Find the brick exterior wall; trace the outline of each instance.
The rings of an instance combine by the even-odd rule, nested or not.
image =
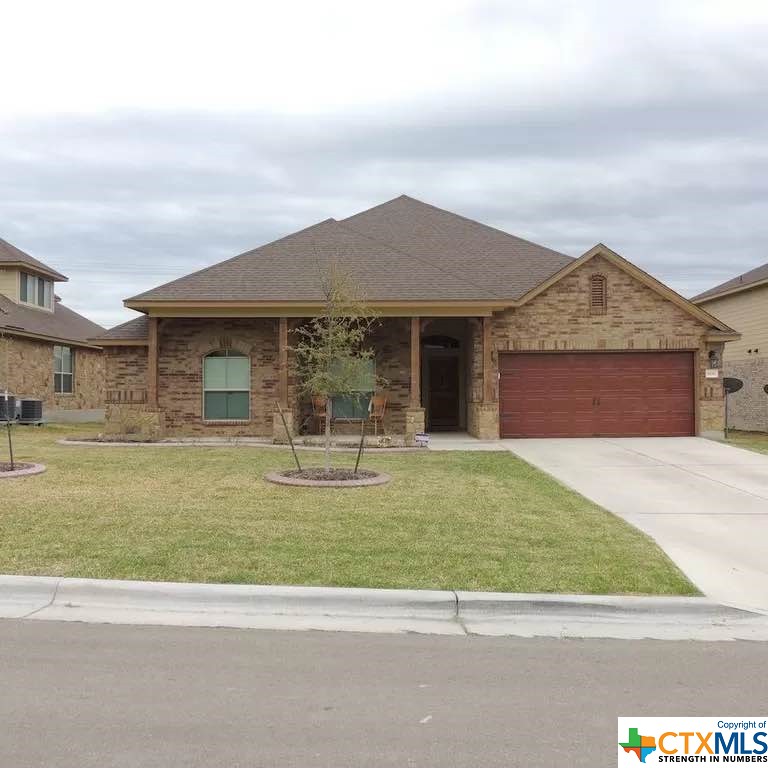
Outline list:
[[[705,379],[704,371],[708,366],[708,354],[711,349],[722,350],[722,343],[708,344],[703,340],[710,328],[658,294],[606,259],[597,256],[521,307],[505,311],[495,316],[493,327],[494,375],[498,369],[498,353],[506,351],[629,351],[692,350],[698,352],[698,432],[718,432],[723,430],[723,402],[722,379]],[[590,279],[593,274],[603,275],[607,281],[607,311],[600,315],[591,314],[589,306]],[[498,400],[498,386],[495,382],[494,401]]]
[[[376,366],[377,374],[385,379],[386,383],[383,388],[387,395],[388,401],[384,422],[385,431],[394,434],[404,434],[406,426],[406,412],[409,406],[410,396],[410,318],[383,318],[370,339],[369,346],[376,350]]]
[[[74,390],[72,394],[54,394],[54,360],[52,343],[24,337],[6,335],[0,339],[0,389],[8,388],[9,392],[43,400],[46,409],[68,410],[87,409],[99,409],[104,407],[104,392],[105,370],[103,353],[99,350],[72,346],[74,354]],[[6,369],[8,373],[8,382],[4,381]]]
[[[146,390],[147,362],[147,346],[117,346],[113,347],[107,346],[104,350],[106,370],[105,379],[105,390]]]
[[[723,430],[723,396],[721,379],[704,379],[709,350],[722,350],[722,343],[708,344],[704,339],[710,328],[600,256],[595,258],[521,307],[495,314],[492,327],[492,359],[493,399],[483,402],[482,322],[467,319],[465,367],[467,403],[467,425],[470,433],[485,438],[498,437],[498,355],[508,351],[690,350],[697,353],[697,431],[716,432]],[[159,327],[159,408],[168,433],[181,435],[270,436],[279,434],[273,418],[278,391],[278,320],[274,318],[161,319]],[[251,356],[251,419],[241,423],[205,423],[202,418],[202,360],[206,354],[228,345]],[[377,373],[388,381],[383,388],[389,398],[384,431],[394,435],[406,433],[408,423],[415,429],[414,414],[408,422],[410,390],[410,318],[383,318],[369,342],[376,351]],[[107,352],[107,389],[145,388],[146,384],[146,347],[112,347]],[[299,398],[293,357],[289,354],[289,406],[296,431],[311,410],[306,398]],[[593,316],[589,310],[590,277],[597,272],[607,278],[607,313]],[[291,332],[288,345],[297,343]]]
[[[273,429],[272,415],[278,394],[278,320],[271,318],[160,319],[159,327],[158,378],[158,406],[165,415],[166,428],[171,433],[185,435],[271,436]],[[203,422],[203,358],[211,352],[227,348],[242,352],[250,357],[251,390],[250,395],[250,420],[241,422]]]

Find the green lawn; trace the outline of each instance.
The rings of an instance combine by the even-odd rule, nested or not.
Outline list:
[[[95,433],[95,427],[16,428],[17,458],[46,462],[49,471],[37,477],[0,481],[0,573],[160,580],[550,592],[694,594],[696,590],[646,536],[508,453],[435,453],[370,455],[363,464],[392,473],[391,485],[360,489],[307,489],[279,487],[262,481],[265,471],[291,466],[289,451],[268,448],[78,447],[56,445],[58,437]],[[352,463],[354,455],[341,454],[339,463]],[[321,456],[303,452],[304,461]]]
[[[734,446],[768,454],[768,434],[759,432],[745,432],[730,430],[728,440],[725,442]]]

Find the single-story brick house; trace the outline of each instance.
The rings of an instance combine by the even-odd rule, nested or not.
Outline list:
[[[735,429],[751,431],[768,431],[768,395],[765,390],[768,380],[768,262],[714,287],[690,299],[693,303],[718,316],[741,333],[739,340],[727,345],[724,355],[724,372],[726,376],[737,378],[743,382],[742,389],[730,395],[728,403],[729,417],[729,426]]]
[[[306,405],[299,396],[290,348],[292,328],[320,308],[322,275],[332,260],[353,277],[382,320],[371,339],[378,374],[387,380],[385,430],[410,442],[419,431],[462,430],[483,439],[513,436],[686,435],[723,432],[723,395],[719,370],[723,344],[739,334],[601,244],[576,259],[404,195],[343,220],[330,219],[221,263],[127,299],[125,305],[144,314],[94,340],[105,348],[109,419],[117,423],[133,419],[144,429],[183,435],[282,436],[276,401],[293,417],[295,430],[306,424]]]
[[[54,290],[55,283],[67,281],[67,277],[6,241],[0,239],[0,391],[8,390],[13,395],[43,400],[45,418],[64,419],[78,414],[84,418],[99,417],[104,405],[104,374],[102,349],[88,339],[103,333],[105,329],[62,304]]]

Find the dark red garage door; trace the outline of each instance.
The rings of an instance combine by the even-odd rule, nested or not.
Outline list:
[[[580,353],[500,354],[500,428],[502,437],[677,436],[693,435],[695,427],[693,353],[689,352],[620,353]]]

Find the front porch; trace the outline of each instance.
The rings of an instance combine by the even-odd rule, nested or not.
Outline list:
[[[286,440],[283,417],[294,436],[308,439],[321,432],[324,425],[313,412],[312,398],[301,394],[292,349],[291,330],[303,321],[299,318],[245,318],[149,317],[146,344],[135,343],[112,347],[108,359],[107,432],[157,436],[266,437],[282,443]],[[465,432],[480,439],[498,438],[497,388],[491,341],[491,313],[486,316],[383,316],[369,340],[377,376],[383,383],[373,391],[360,392],[362,416],[367,413],[367,398],[376,396],[385,403],[380,424],[363,423],[371,443],[415,445],[417,433]],[[360,412],[356,418],[335,419],[333,433],[341,437],[361,434]]]
[[[369,345],[373,350],[376,376],[384,381],[372,391],[361,391],[350,406],[350,398],[330,398],[333,435],[346,440],[364,430],[367,443],[373,445],[414,445],[417,434],[425,432],[432,434],[463,432],[474,438],[493,439],[498,437],[498,413],[491,347],[490,318],[460,317],[384,317],[372,335]],[[298,396],[290,352],[281,361],[280,391],[288,394],[279,402],[284,414],[291,413],[293,433],[309,442],[324,431],[324,418],[311,398]],[[284,440],[285,430],[278,411],[274,425],[274,440]],[[368,415],[371,410],[380,418],[375,420]],[[285,334],[289,333],[290,321],[286,321]]]

